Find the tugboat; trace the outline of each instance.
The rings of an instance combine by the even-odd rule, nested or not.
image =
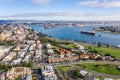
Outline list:
[[[94,31],[80,31],[82,35],[83,34],[91,35],[95,36],[96,34],[96,32]]]

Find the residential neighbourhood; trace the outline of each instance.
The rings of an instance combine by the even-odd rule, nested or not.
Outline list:
[[[120,80],[120,0],[0,0],[0,80]]]
[[[105,78],[103,80],[115,80],[113,79],[119,80],[120,78],[119,74],[120,70],[119,67],[120,65],[115,65],[118,66],[114,69],[118,70],[118,74],[115,76],[111,76],[107,74],[103,74],[92,71],[88,69],[85,68],[87,68],[87,62],[89,63],[106,62],[114,64],[117,62],[120,63],[120,59],[110,55],[108,53],[105,55],[100,54],[100,51],[98,51],[94,49],[91,48],[93,47],[87,47],[83,45],[78,43],[74,43],[67,41],[61,41],[53,39],[49,38],[51,37],[41,35],[40,33],[33,31],[31,27],[29,25],[20,23],[14,23],[10,24],[2,25],[0,27],[0,65],[1,69],[0,74],[0,80],[66,80],[63,78],[67,78],[69,80],[75,80],[73,76],[70,75],[75,74],[78,72],[81,77],[82,80],[101,80],[99,77]],[[66,69],[66,66],[69,71],[67,72],[61,71],[65,69]],[[49,40],[46,42],[42,42],[45,40],[44,39]],[[94,65],[97,66],[101,66],[99,63],[98,65]],[[86,62],[86,64],[81,64],[85,62]],[[78,69],[77,71],[74,69]],[[107,63],[106,66],[108,66]]]

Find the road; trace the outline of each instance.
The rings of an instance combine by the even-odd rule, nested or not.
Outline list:
[[[81,61],[83,60],[70,62],[65,62],[56,64],[52,63],[49,64],[47,58],[48,57],[47,50],[44,46],[43,49],[43,56],[42,63],[37,64],[36,68],[37,66],[38,68],[42,66],[46,66],[49,65],[53,66],[53,68],[58,77],[58,80],[64,80],[60,77],[62,77],[62,75],[56,67],[59,66],[72,66],[73,64],[77,64],[90,63],[96,63],[94,62],[100,63],[104,63],[116,65],[120,64],[120,62],[110,61],[101,61],[89,60]],[[118,75],[119,76],[115,75],[110,75],[96,72],[92,71],[85,70],[92,74],[90,77],[85,78],[85,80],[92,80],[94,77],[99,75],[109,77],[115,78],[119,78],[120,80],[120,76]]]
[[[95,61],[95,60],[88,60],[88,61],[77,61],[77,62],[72,62],[72,63],[63,63],[63,64],[48,64],[48,63],[41,63],[39,64],[40,67],[42,65],[42,66],[47,66],[47,65],[50,65],[53,66],[54,69],[56,74],[56,73],[59,79],[58,80],[62,80],[61,77],[63,75],[60,73],[59,70],[57,70],[57,68],[56,68],[57,66],[72,66],[73,64],[94,63],[97,62],[97,63],[108,63],[109,64],[117,65],[120,64],[120,62],[111,62],[111,61]],[[85,80],[92,80],[95,76],[101,75],[101,76],[112,77],[112,78],[117,78],[120,79],[120,75],[109,75],[109,74],[103,74],[103,73],[94,72],[94,71],[88,71],[87,69],[86,71],[88,71],[89,73],[92,73],[92,75],[89,78],[88,77]],[[85,70],[85,69],[84,69]]]

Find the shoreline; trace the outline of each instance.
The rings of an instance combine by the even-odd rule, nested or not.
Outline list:
[[[106,44],[110,44],[111,46],[115,46],[119,45],[118,42],[119,42],[119,38],[116,38],[116,41],[114,41],[113,42],[109,40],[108,40],[107,36],[101,36],[104,35],[104,34],[109,36],[110,39],[110,36],[113,41],[114,39],[112,39],[113,35],[107,32],[106,33],[102,31],[101,32],[100,34],[96,32],[96,35],[94,36],[81,34],[80,31],[84,29],[85,28],[78,28],[77,29],[75,28],[70,29],[72,28],[67,29],[59,29],[56,30],[52,29],[54,30],[51,29],[50,31],[47,31],[42,28],[41,27],[39,31],[38,29],[40,28],[37,26],[33,27],[35,26],[30,26],[36,31],[37,29],[37,32],[42,32],[44,34],[50,35],[52,37],[56,39],[63,40],[68,40],[74,42],[87,43],[91,44],[96,45],[99,43]],[[86,27],[86,30],[90,31],[89,30],[91,31],[93,28],[97,28],[95,27],[88,27],[90,28]],[[70,33],[72,32],[69,32],[70,31],[69,30],[73,32],[76,34],[74,35]],[[62,31],[60,32],[56,32],[59,30]],[[65,34],[61,33],[62,32],[64,32],[66,33]],[[71,30],[74,29],[77,31],[75,31]],[[65,35],[63,37],[60,35]],[[70,37],[69,33],[70,34],[72,35]],[[65,31],[65,30],[68,31],[68,32],[66,32]],[[115,36],[117,35],[119,34],[115,34]],[[100,42],[99,40],[100,38]]]
[[[109,30],[106,30],[98,28],[94,28],[92,29],[96,31],[103,32],[113,34],[120,34],[120,32],[113,32]]]
[[[42,32],[38,31],[40,32],[34,32],[37,33],[41,33],[44,35],[45,35],[50,38],[54,40],[56,40],[62,42],[68,42],[78,44],[82,45],[86,46],[84,45],[91,46],[98,46],[96,45],[100,42],[92,43],[91,43],[80,41],[73,40],[75,41],[73,41],[64,39],[60,39],[52,37],[46,34],[43,34]],[[116,48],[117,45],[113,45],[109,44],[112,48]],[[100,43],[104,46],[102,47],[106,46],[107,44],[108,43]],[[106,44],[106,45],[105,45],[105,44]]]

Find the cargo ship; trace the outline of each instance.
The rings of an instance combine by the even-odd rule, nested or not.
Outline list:
[[[97,33],[94,31],[81,31],[80,30],[81,34],[93,35],[93,36]]]

